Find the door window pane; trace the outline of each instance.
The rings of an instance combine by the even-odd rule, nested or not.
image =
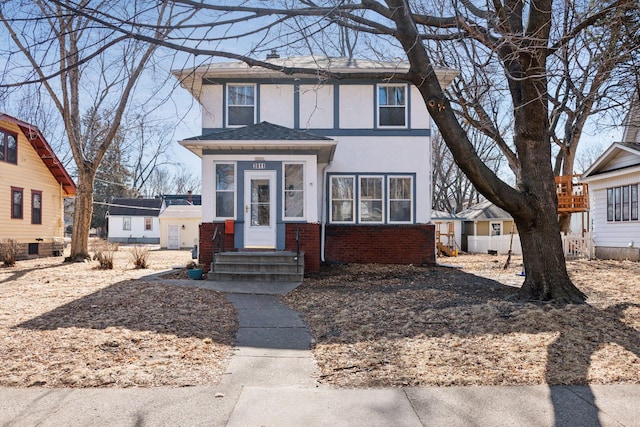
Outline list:
[[[235,195],[235,164],[216,164],[216,217],[223,218],[233,218],[235,215],[234,205]]]
[[[354,177],[335,177],[331,177],[331,222],[354,222]]]
[[[270,187],[268,179],[251,179],[251,226],[270,226]]]
[[[284,169],[285,169],[284,178],[285,182],[284,189],[284,216],[288,218],[302,218],[304,215],[304,168],[303,164],[286,164]]]

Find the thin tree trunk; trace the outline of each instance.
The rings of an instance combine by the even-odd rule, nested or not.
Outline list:
[[[91,168],[86,167],[78,169],[78,185],[74,211],[73,234],[70,258],[71,261],[81,261],[90,258],[88,247],[88,243],[91,219],[93,211],[93,187],[95,175]]]

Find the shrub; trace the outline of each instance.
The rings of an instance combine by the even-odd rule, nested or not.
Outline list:
[[[118,250],[118,246],[110,243],[104,240],[93,242],[93,248],[94,252],[93,260],[97,260],[99,263],[99,268],[104,270],[109,269],[113,269],[113,264],[114,252]]]
[[[0,242],[0,257],[5,267],[10,267],[15,265],[17,260],[18,252],[18,245],[16,241],[12,239],[2,239]]]
[[[149,267],[148,261],[149,251],[147,247],[136,245],[132,251],[133,262],[136,269],[145,269]]]

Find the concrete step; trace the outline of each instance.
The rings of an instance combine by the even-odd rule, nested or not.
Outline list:
[[[207,279],[215,281],[224,282],[232,281],[245,282],[302,282],[304,273],[304,258],[301,252],[298,257],[295,252],[275,251],[248,251],[246,252],[224,252],[216,254],[213,271],[209,272]]]
[[[211,280],[224,282],[229,281],[252,282],[302,282],[303,278],[303,273],[263,273],[257,272],[253,273],[247,272],[227,272],[229,273],[213,271],[215,272],[209,272],[207,276],[208,280]]]

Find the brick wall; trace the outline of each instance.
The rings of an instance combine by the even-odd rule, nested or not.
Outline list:
[[[325,260],[354,263],[376,263],[399,264],[432,265],[436,264],[435,251],[435,226],[431,224],[418,224],[414,225],[327,225],[325,231]]]
[[[215,252],[219,251],[218,244],[218,240],[222,239],[222,251],[230,251],[234,250],[234,235],[225,233],[225,222],[220,222],[218,223],[204,223],[200,224],[199,233],[199,263],[203,264],[203,268],[205,272],[209,271],[211,262],[213,261],[214,242],[211,241],[216,227],[218,227],[218,236],[215,243]]]
[[[296,242],[296,231],[299,231],[300,245],[300,251],[304,253],[305,273],[318,272],[320,268],[320,224],[304,223],[302,224],[286,224],[285,250],[296,252],[297,247]]]

